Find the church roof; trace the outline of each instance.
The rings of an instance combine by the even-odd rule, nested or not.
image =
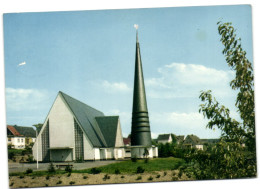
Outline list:
[[[101,117],[96,117],[96,120],[105,139],[107,144],[107,147],[111,147],[115,146],[115,145],[117,130],[119,116],[103,116]]]
[[[60,91],[61,92],[59,92],[73,113],[75,117],[75,118],[79,123],[87,136],[94,147],[110,147],[115,145],[115,141],[116,133],[117,128],[118,116],[105,116],[104,113],[91,107],[84,103]]]

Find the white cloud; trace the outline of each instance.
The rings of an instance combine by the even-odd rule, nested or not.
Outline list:
[[[162,113],[154,113],[150,114],[151,129],[154,137],[159,135],[160,134],[173,133],[177,135],[183,135],[194,134],[200,137],[201,138],[216,138],[220,136],[220,132],[217,128],[217,130],[206,129],[206,127],[208,120],[204,119],[203,115],[197,112],[184,113],[174,112],[164,112]]]
[[[5,93],[6,91],[6,102],[7,110],[10,111],[32,110],[40,109],[41,107],[46,106],[47,101],[48,99],[48,95],[47,91],[34,89],[27,89],[17,88],[19,89],[13,88],[6,88]]]
[[[26,64],[25,60],[24,62],[19,63],[18,66],[22,66]]]
[[[232,92],[230,88],[229,83],[234,76],[234,71],[224,71],[206,67],[202,65],[189,64],[177,63],[171,63],[173,64],[166,65],[158,69],[159,77],[155,78],[150,78],[146,80],[147,94],[148,95],[153,98],[165,98],[188,97],[198,97],[201,90],[212,90],[215,95],[223,97],[224,96],[230,96]]]
[[[102,86],[106,91],[106,92],[110,93],[119,92],[126,93],[131,91],[132,89],[129,87],[128,86],[126,83],[122,82],[117,82],[111,83],[105,80],[102,82]]]

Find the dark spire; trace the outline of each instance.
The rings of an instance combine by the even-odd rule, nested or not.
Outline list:
[[[134,85],[133,100],[132,121],[131,141],[131,145],[136,146],[151,146],[151,136],[149,120],[146,98],[145,88],[143,75],[141,58],[139,41],[138,40],[138,30],[136,33],[136,49],[135,68]]]

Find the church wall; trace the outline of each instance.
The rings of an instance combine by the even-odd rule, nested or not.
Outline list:
[[[95,157],[95,151],[93,147],[92,146],[92,145],[89,140],[85,134],[83,134],[83,138],[84,154],[84,160],[93,160]]]
[[[50,112],[48,117],[49,121],[49,130],[50,144],[50,148],[54,148],[61,147],[59,148],[66,147],[74,147],[74,121],[72,113],[71,113],[66,105],[60,96],[59,94]]]
[[[118,118],[118,124],[116,134],[115,147],[120,147],[124,146],[122,132],[120,122]]]
[[[100,160],[100,149],[98,148],[94,148],[94,151],[95,155],[94,160]]]

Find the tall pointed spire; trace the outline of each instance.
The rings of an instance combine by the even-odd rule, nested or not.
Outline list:
[[[132,147],[133,146],[146,146],[148,147],[152,145],[151,140],[151,136],[149,120],[147,104],[146,97],[144,81],[142,66],[141,58],[140,47],[138,39],[138,31],[136,31],[136,50],[135,67],[134,86],[133,99],[132,120],[131,142]],[[138,25],[135,25],[136,30],[138,29]]]

